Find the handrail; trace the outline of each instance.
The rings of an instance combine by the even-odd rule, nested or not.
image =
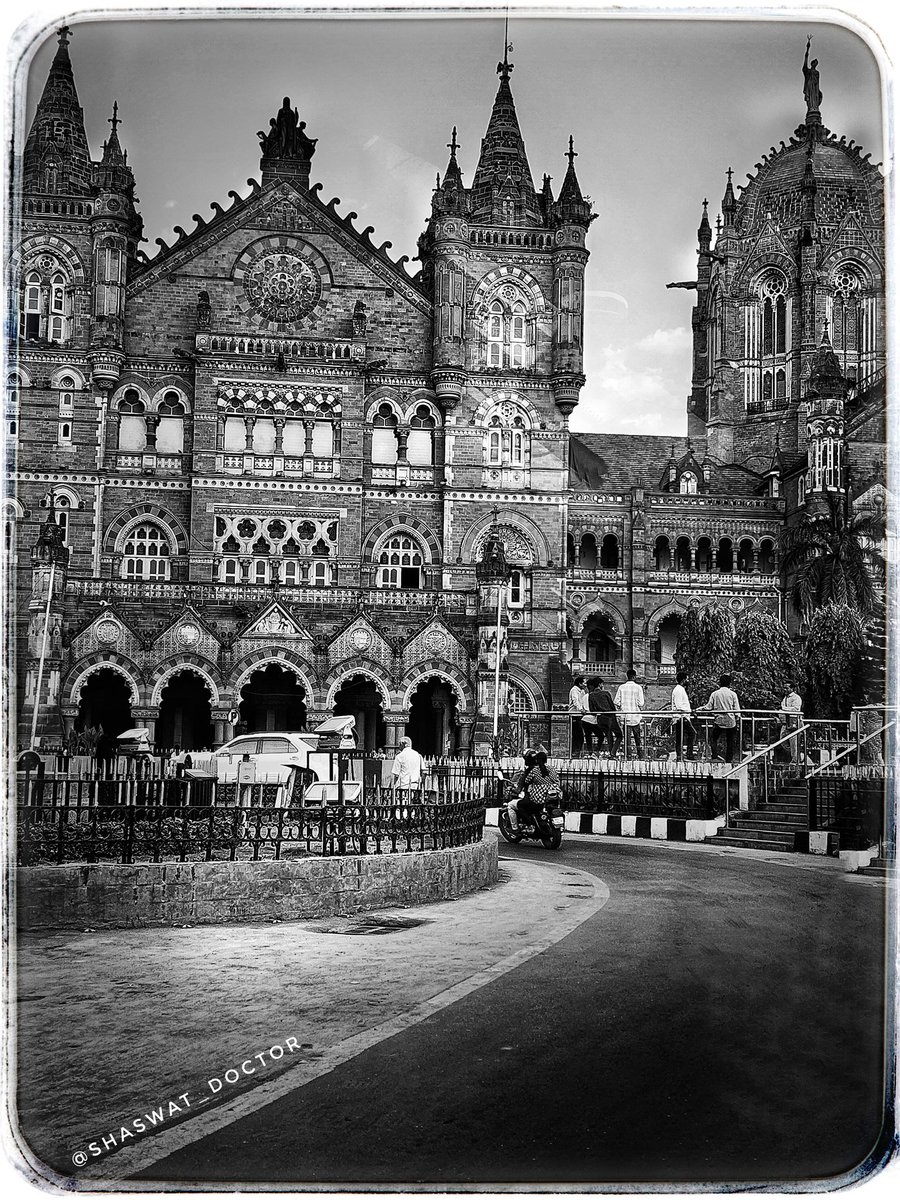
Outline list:
[[[820,774],[828,768],[832,768],[838,760],[849,754],[857,752],[862,745],[879,736],[888,729],[896,725],[897,721],[892,721],[887,723],[877,730],[872,732],[855,744],[832,759],[816,768],[815,768],[804,777],[804,782]]]
[[[764,747],[748,758],[744,759],[733,767],[734,768],[723,777],[726,781],[731,778],[741,770],[757,759],[766,755],[784,742],[790,741],[809,728],[808,724],[802,724],[772,743]]]

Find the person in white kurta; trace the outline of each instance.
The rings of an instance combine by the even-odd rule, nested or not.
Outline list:
[[[394,788],[407,789],[418,789],[422,781],[423,767],[423,757],[412,746],[410,738],[402,737],[399,744],[400,748],[394,760],[392,771],[392,784]]]

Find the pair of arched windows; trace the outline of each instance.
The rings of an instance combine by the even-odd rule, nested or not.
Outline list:
[[[69,339],[69,296],[66,276],[48,255],[47,260],[25,274],[21,295],[19,319],[19,336],[26,340],[45,340],[63,343]]]
[[[119,419],[118,450],[128,452],[140,452],[152,448],[161,454],[181,454],[184,450],[184,438],[186,406],[178,392],[170,391],[166,392],[154,411],[150,413],[136,388],[125,389],[117,408]]]
[[[372,441],[371,460],[374,465],[394,465],[399,461],[401,449],[405,449],[405,458],[410,465],[428,467],[434,464],[434,444],[437,421],[429,404],[419,404],[411,416],[406,427],[402,427],[396,410],[393,405],[385,401],[380,404],[372,419]]]
[[[503,467],[522,468],[527,467],[529,423],[523,410],[516,404],[507,400],[502,402],[492,411],[488,413],[485,425],[484,458],[485,465],[489,468],[499,468]]]
[[[484,344],[484,359],[486,367],[497,369],[513,369],[530,368],[534,361],[534,342],[535,338],[533,298],[517,283],[505,282],[495,288],[485,301],[481,325]]]

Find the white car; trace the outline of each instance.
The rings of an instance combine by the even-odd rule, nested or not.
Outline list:
[[[317,735],[294,732],[266,732],[238,736],[217,749],[212,757],[217,779],[221,782],[232,782],[238,778],[238,768],[247,755],[254,769],[254,782],[287,782],[294,768],[308,768],[310,752],[314,750],[318,740]]]

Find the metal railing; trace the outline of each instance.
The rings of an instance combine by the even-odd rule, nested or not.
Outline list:
[[[397,854],[449,848],[482,840],[485,807],[479,799],[424,801],[391,792],[390,798],[374,803],[285,807],[249,806],[126,805],[53,803],[18,806],[17,856],[20,866],[71,862],[254,861],[286,857]]]

